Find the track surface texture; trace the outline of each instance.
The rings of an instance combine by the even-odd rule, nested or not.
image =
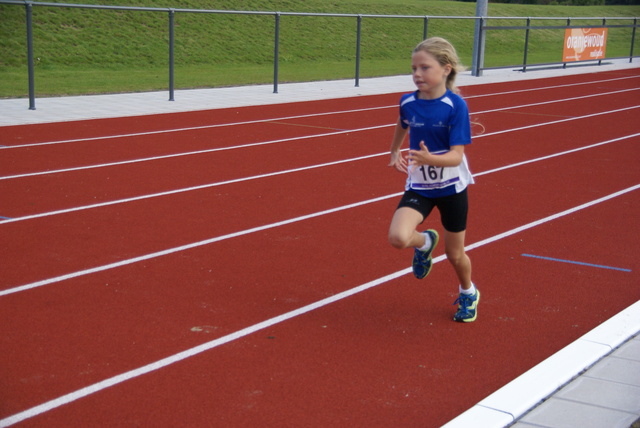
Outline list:
[[[419,282],[410,274],[411,250],[397,251],[387,243],[387,228],[406,178],[386,165],[400,94],[184,113],[0,128],[0,240],[4,257],[0,281],[0,425],[26,426],[423,427],[439,427],[502,386],[640,299],[637,250],[639,230],[640,72],[631,70],[462,87],[475,123],[473,143],[465,150],[477,182],[470,187],[470,214],[466,242],[482,298],[476,323],[453,323],[458,284],[440,246],[435,249],[435,266],[429,277]],[[443,232],[436,212],[423,225]]]

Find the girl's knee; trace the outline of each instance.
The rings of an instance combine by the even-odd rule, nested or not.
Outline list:
[[[460,250],[454,250],[447,249],[445,252],[447,258],[450,263],[454,265],[459,265],[459,264],[464,262],[466,258],[466,255],[464,249]]]
[[[404,234],[397,232],[389,231],[388,238],[388,242],[395,248],[400,249],[404,249],[409,247],[410,237],[411,235]]]

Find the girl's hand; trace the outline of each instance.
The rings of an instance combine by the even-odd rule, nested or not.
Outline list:
[[[410,150],[408,154],[408,164],[412,171],[421,166],[426,165],[430,165],[432,160],[432,154],[428,150],[423,140],[420,143],[420,150]]]
[[[401,152],[399,150],[397,151],[392,151],[391,154],[391,158],[390,162],[388,166],[393,167],[397,170],[406,174],[408,172],[407,169],[407,163],[406,159],[402,156]]]

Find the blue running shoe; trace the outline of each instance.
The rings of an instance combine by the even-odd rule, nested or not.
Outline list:
[[[431,245],[429,249],[425,251],[422,251],[416,248],[414,251],[413,264],[412,262],[413,273],[416,278],[421,279],[425,278],[429,273],[432,267],[432,253],[438,242],[439,236],[435,230],[430,229],[422,233],[431,238]]]
[[[477,307],[479,302],[480,296],[480,292],[476,288],[476,292],[472,295],[466,295],[460,292],[459,298],[453,303],[458,305],[458,310],[454,316],[454,321],[461,322],[472,322],[476,320],[477,314]]]

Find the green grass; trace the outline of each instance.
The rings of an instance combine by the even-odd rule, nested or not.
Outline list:
[[[163,90],[168,89],[168,12],[138,12],[33,6],[35,82],[37,96]],[[267,83],[273,83],[274,17],[227,14],[189,13],[177,12],[175,16],[175,89]],[[280,16],[279,82],[355,78],[356,18]],[[475,3],[415,0],[284,0],[268,1],[248,0],[240,3],[243,10],[394,15],[475,16]],[[410,49],[422,39],[423,19],[397,19],[363,18],[362,28],[360,77],[367,77],[408,73]],[[0,5],[0,97],[24,97],[28,95],[25,17],[25,5]],[[491,17],[533,16],[584,17],[640,17],[640,6],[548,6],[492,4],[487,9]],[[521,64],[523,55],[524,31],[503,30],[489,33],[484,66],[493,67]],[[429,35],[439,35],[450,39],[458,49],[463,62],[470,67],[473,36],[473,19],[450,20],[431,18],[429,24]],[[82,0],[77,3],[205,9],[238,10],[238,1],[220,0],[213,3],[207,0],[132,0],[126,1]],[[528,64],[559,61],[561,54],[562,30],[538,30],[531,33]],[[607,50],[607,57],[629,56],[631,33],[630,29],[610,29]],[[524,21],[495,21],[491,25],[523,25]],[[536,25],[549,25],[547,21],[538,21]],[[591,21],[578,21],[586,26]]]

